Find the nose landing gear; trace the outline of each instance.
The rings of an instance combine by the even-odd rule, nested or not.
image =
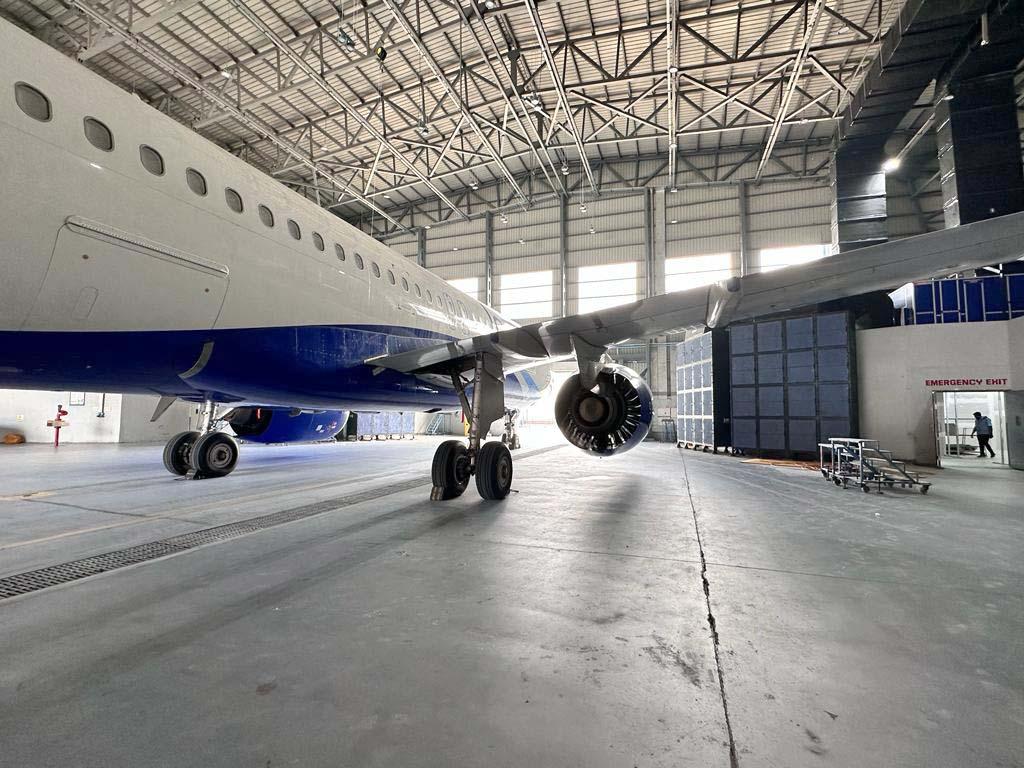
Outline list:
[[[474,357],[473,398],[471,404],[466,394],[467,381],[463,380],[461,371],[452,372],[451,377],[453,385],[459,396],[465,413],[471,416],[468,447],[459,440],[444,441],[436,450],[432,467],[432,500],[446,500],[458,497],[466,490],[470,476],[475,476],[477,489],[482,498],[489,500],[501,500],[510,493],[513,474],[513,463],[508,442],[510,421],[504,406],[504,377],[500,356],[481,352]],[[494,441],[480,445],[492,423],[506,413],[506,430],[501,442]],[[512,425],[511,438],[518,448],[518,439]]]
[[[238,443],[230,435],[215,430],[216,425],[223,419],[217,418],[215,404],[207,400],[204,409],[204,422],[203,431],[188,431],[180,433],[171,438],[165,446],[163,453],[163,464],[170,473],[181,476],[191,475],[192,479],[201,479],[226,476],[232,472],[236,465],[239,455]]]

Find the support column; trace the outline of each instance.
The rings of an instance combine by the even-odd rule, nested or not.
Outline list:
[[[493,307],[494,259],[494,236],[493,213],[489,211],[485,213],[485,251],[484,302],[488,307]]]
[[[567,288],[568,282],[568,200],[566,196],[560,197],[559,212],[559,278],[560,300],[560,313],[563,318],[568,315],[568,292]]]
[[[948,95],[953,97],[940,100],[936,108],[936,126],[945,222],[947,228],[1024,210],[1024,170],[1015,101],[1014,72],[1007,71],[960,81]]]
[[[418,230],[417,237],[417,254],[416,258],[418,266],[426,268],[426,229],[422,227]]]
[[[754,271],[751,258],[749,229],[748,195],[747,180],[741,180],[737,186],[737,195],[739,222],[739,273],[741,277],[749,274]]]
[[[886,179],[882,167],[884,157],[882,147],[878,145],[842,146],[830,164],[830,183],[832,194],[831,212],[832,250],[839,253],[887,241]]]

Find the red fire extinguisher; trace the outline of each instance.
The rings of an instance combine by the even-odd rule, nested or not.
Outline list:
[[[57,412],[55,418],[47,421],[47,426],[55,428],[54,448],[59,447],[59,434],[62,427],[67,426],[67,422],[64,421],[62,417],[68,415],[68,411],[64,410],[63,405],[59,404],[57,407]]]

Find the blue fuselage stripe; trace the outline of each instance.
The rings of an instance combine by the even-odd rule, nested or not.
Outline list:
[[[457,408],[458,398],[441,376],[427,379],[366,366],[363,360],[453,340],[450,336],[408,327],[356,325],[322,325],[192,331],[0,332],[0,388],[81,390],[172,395],[193,401],[211,393],[219,401],[293,407],[354,409],[364,408],[403,409]],[[539,393],[532,377],[507,376],[506,395],[512,402],[535,400]]]

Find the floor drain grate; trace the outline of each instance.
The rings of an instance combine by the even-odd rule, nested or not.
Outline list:
[[[346,496],[328,499],[273,513],[174,536],[164,539],[0,578],[0,600],[14,597],[206,545],[368,501],[399,493],[429,484],[429,479],[421,477],[383,488],[374,488]],[[517,458],[524,459],[564,446],[558,445],[519,454]]]

